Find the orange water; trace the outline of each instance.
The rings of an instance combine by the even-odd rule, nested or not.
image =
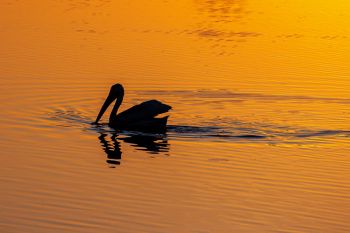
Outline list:
[[[0,172],[0,232],[8,233],[19,232],[246,232],[350,232],[350,172],[349,165],[350,119],[350,42],[350,5],[346,0],[326,1],[229,0],[127,1],[70,0],[52,1],[7,0],[0,3],[0,31],[1,35],[0,60],[1,141]],[[126,92],[122,110],[147,99],[157,99],[173,106],[167,135],[136,135],[130,132],[117,133],[105,126],[97,127],[91,126],[110,86],[118,82],[124,85]]]

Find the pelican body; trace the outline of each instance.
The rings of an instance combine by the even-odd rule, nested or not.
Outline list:
[[[120,130],[126,130],[146,132],[165,133],[168,116],[156,118],[157,115],[167,112],[171,109],[171,106],[164,104],[159,101],[155,100],[150,100],[134,106],[118,114],[117,113],[119,108],[122,103],[124,95],[124,87],[120,84],[114,84],[111,88],[109,93],[96,119],[95,123],[97,124],[111,103],[116,100],[115,104],[110,114],[109,121],[108,125],[113,128]]]

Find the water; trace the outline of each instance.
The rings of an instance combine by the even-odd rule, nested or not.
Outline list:
[[[1,2],[0,93],[1,161],[0,180],[0,232],[267,232],[349,232],[350,205],[349,156],[350,129],[349,125],[350,107],[349,31],[347,23],[350,17],[348,4],[344,1],[323,2],[315,1],[258,1],[254,0],[180,1],[32,1],[9,1]],[[135,132],[117,132],[104,124],[97,126],[91,125],[112,84],[121,82],[127,90],[121,110],[146,100],[157,99],[172,106],[167,134],[142,134]],[[101,120],[106,124],[108,116]]]

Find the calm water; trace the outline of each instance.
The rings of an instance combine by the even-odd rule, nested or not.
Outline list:
[[[0,232],[8,233],[71,232],[350,232],[350,70],[349,66],[350,56],[350,4],[346,1],[279,1],[237,0],[117,1],[101,0],[79,1],[72,0],[40,1],[7,0],[0,3],[0,28],[1,38],[0,55],[1,146],[0,195]],[[112,84],[119,82],[125,86],[126,92],[122,109],[149,99],[157,99],[173,106],[166,135],[139,134],[131,132],[118,133],[104,125],[96,127],[91,125]]]

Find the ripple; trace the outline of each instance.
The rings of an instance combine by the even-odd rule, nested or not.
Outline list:
[[[242,143],[254,141],[256,143],[266,143],[283,144],[288,143],[303,144],[318,143],[349,138],[350,131],[346,130],[326,130],[298,128],[287,126],[256,123],[234,120],[225,120],[221,122],[216,118],[211,121],[207,118],[205,124],[212,124],[216,126],[209,126],[199,125],[195,126],[185,125],[168,125],[166,134],[156,134],[128,131],[121,131],[110,128],[106,123],[97,125],[91,125],[93,118],[80,111],[70,108],[65,110],[63,109],[48,113],[46,119],[50,121],[54,126],[74,128],[86,131],[95,132],[104,135],[114,135],[115,138],[131,144],[136,147],[151,153],[167,152],[167,138],[174,140],[192,140],[216,141]],[[162,142],[156,142],[159,140],[165,140]]]

